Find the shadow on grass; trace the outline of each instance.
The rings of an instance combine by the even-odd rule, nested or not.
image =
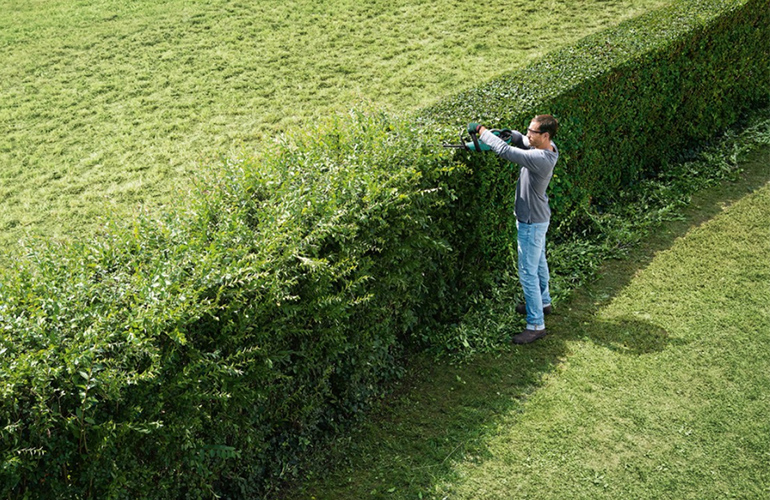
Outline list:
[[[590,321],[584,326],[582,339],[591,341],[615,352],[632,355],[642,355],[662,351],[671,342],[666,331],[655,325],[635,318],[609,322],[596,320]],[[564,340],[575,339],[574,335],[561,333]]]
[[[496,431],[502,416],[523,412],[526,398],[544,384],[544,380],[568,355],[572,341],[589,341],[619,353],[638,356],[659,352],[672,342],[665,330],[642,318],[621,318],[610,321],[598,318],[596,312],[604,307],[630,283],[636,273],[647,266],[659,251],[666,249],[691,229],[714,217],[728,205],[767,183],[770,176],[767,161],[770,151],[766,147],[744,165],[746,170],[740,181],[702,192],[695,196],[682,221],[669,222],[649,238],[626,259],[606,263],[596,281],[572,294],[568,300],[556,305],[555,313],[548,319],[549,337],[530,345],[506,347],[496,354],[479,356],[464,364],[436,363],[426,358],[415,359],[402,385],[368,417],[366,422],[319,455],[325,462],[311,471],[300,485],[280,493],[279,498],[331,500],[362,499],[442,498],[436,495],[437,486],[450,484],[457,479],[453,461],[482,462],[489,458],[485,443]],[[512,335],[519,325],[511,325]]]

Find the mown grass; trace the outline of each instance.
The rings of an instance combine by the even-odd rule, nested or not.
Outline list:
[[[548,51],[647,10],[668,4],[671,0],[552,0],[536,5],[519,0],[506,0],[485,6],[457,0],[448,2],[391,0],[329,2],[261,0],[191,2],[175,0],[165,2],[97,0],[91,2],[3,0],[0,21],[0,173],[0,247],[5,255],[17,248],[17,241],[27,235],[63,240],[91,235],[108,212],[124,218],[140,206],[156,207],[183,198],[190,181],[222,155],[255,150],[271,136],[291,127],[302,127],[318,117],[346,110],[364,100],[393,111],[408,111],[529,62]]]
[[[383,404],[378,415],[326,453],[332,472],[310,472],[305,482],[289,492],[288,497],[314,499],[408,498],[441,499],[584,498],[764,498],[770,495],[770,432],[767,423],[770,356],[766,348],[770,335],[770,152],[767,145],[744,161],[741,179],[695,193],[688,207],[649,234],[625,259],[605,263],[600,279],[572,293],[547,320],[551,336],[535,345],[504,347],[457,364],[422,359],[396,396]],[[496,330],[511,322],[503,316],[486,323]],[[515,321],[507,326],[510,334],[521,325]]]
[[[458,461],[451,480],[437,487],[452,498],[761,498],[770,494],[770,471],[767,467],[770,438],[766,415],[770,405],[766,391],[770,381],[770,357],[766,348],[770,335],[770,184],[769,153],[766,149],[751,167],[758,172],[759,189],[724,206],[724,201],[714,198],[707,209],[720,211],[711,219],[689,229],[667,247],[660,248],[644,267],[617,266],[621,279],[612,275],[567,306],[554,326],[555,343],[563,345],[560,363],[542,377],[541,388],[532,394],[519,413],[507,413],[495,422],[499,431],[483,444],[481,462]],[[616,283],[629,280],[621,289]]]

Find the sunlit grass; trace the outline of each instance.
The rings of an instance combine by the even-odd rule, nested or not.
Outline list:
[[[770,189],[768,183],[704,224],[690,230],[631,277],[629,284],[607,299],[599,299],[599,307],[592,316],[569,308],[555,330],[566,351],[564,360],[519,412],[505,414],[498,422],[498,433],[483,445],[486,458],[481,464],[458,460],[456,481],[440,487],[456,499],[509,498],[762,498],[770,494],[770,471],[766,466],[770,440],[766,417],[770,402],[765,389],[770,385],[770,356],[766,347],[770,337]]]
[[[199,170],[215,163],[219,155],[253,151],[269,137],[286,129],[308,126],[319,117],[367,102],[396,112],[409,111],[508,71],[588,34],[669,2],[665,0],[549,1],[544,4],[507,0],[480,6],[462,1],[293,1],[261,0],[194,2],[172,0],[167,2],[98,0],[93,2],[4,0],[0,20],[0,194],[0,246],[8,253],[25,234],[67,239],[91,235],[103,215],[115,209],[118,216],[130,215],[140,205],[158,206],[178,198]]]

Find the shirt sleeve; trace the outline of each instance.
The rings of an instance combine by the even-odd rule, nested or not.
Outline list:
[[[502,158],[526,168],[536,174],[544,175],[549,173],[553,166],[553,162],[548,159],[544,150],[534,149],[523,149],[511,146],[491,132],[487,129],[481,134],[480,139],[491,148],[492,151]],[[523,138],[522,133],[514,132]]]

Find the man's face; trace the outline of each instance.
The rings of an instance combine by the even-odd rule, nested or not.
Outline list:
[[[548,134],[544,133],[539,133],[540,129],[540,124],[533,120],[530,124],[527,130],[527,136],[529,140],[530,145],[535,148],[542,149],[548,147],[550,144],[550,139]]]

